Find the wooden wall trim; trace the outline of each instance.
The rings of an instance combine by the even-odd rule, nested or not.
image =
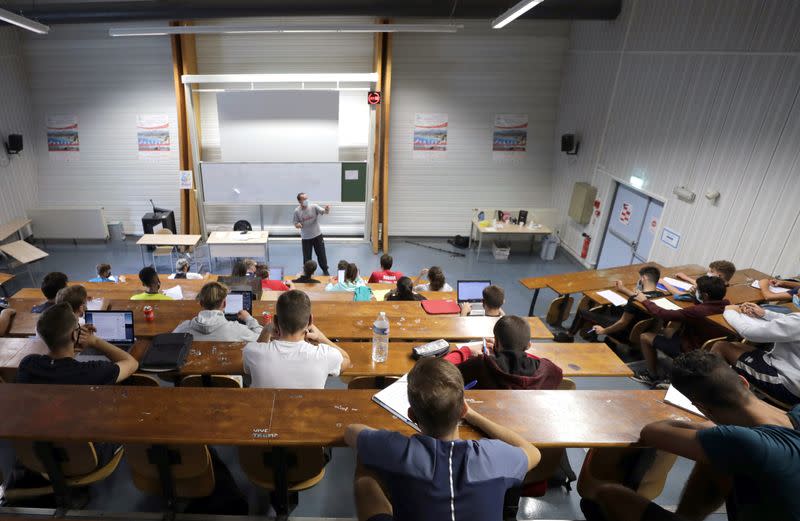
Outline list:
[[[383,149],[382,130],[382,111],[380,106],[375,108],[375,131],[373,157],[373,169],[371,209],[371,232],[370,237],[373,253],[377,254],[380,248],[379,235],[379,224],[381,221],[381,200],[382,196],[380,180],[381,174]],[[376,83],[376,89],[380,91],[382,87],[383,51],[383,37],[381,33],[375,33],[374,44],[373,71],[378,72],[378,79]]]
[[[381,196],[382,248],[385,253],[389,253],[389,236],[388,232],[389,220],[389,152],[391,92],[392,68],[392,33],[383,33],[384,40],[383,49],[382,99],[381,111],[382,115],[382,135],[383,133],[381,180]]]

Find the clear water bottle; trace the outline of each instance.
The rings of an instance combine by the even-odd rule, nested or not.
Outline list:
[[[378,363],[386,362],[388,357],[389,341],[389,332],[390,324],[384,312],[380,312],[373,325],[372,361]]]

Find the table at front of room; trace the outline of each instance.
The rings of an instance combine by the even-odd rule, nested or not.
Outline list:
[[[261,231],[249,231],[245,233],[237,231],[216,231],[211,233],[206,242],[209,249],[209,255],[213,264],[213,259],[219,257],[240,258],[244,257],[259,258],[263,258],[267,263],[269,260],[269,232],[265,230]]]
[[[474,235],[478,243],[476,255],[476,260],[480,255],[484,235],[495,236],[509,235],[517,237],[522,236],[530,236],[530,253],[533,254],[533,247],[537,236],[541,235],[544,236],[554,233],[551,229],[541,224],[537,224],[532,228],[528,226],[521,226],[516,224],[506,223],[499,223],[496,225],[488,227],[480,227],[478,219],[472,219],[469,240],[469,248],[472,244]]]
[[[202,237],[201,235],[182,234],[168,234],[143,234],[136,244],[140,247],[143,267],[146,265],[144,250],[147,246],[167,246],[196,247],[200,241]]]

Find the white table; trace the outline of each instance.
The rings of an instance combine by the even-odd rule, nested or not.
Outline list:
[[[23,240],[22,229],[31,223],[31,220],[26,218],[19,218],[0,225],[0,241],[3,241],[13,234],[18,234],[19,240]]]
[[[201,235],[182,234],[143,234],[136,244],[140,246],[141,255],[142,255],[143,266],[146,265],[144,252],[145,246],[173,246],[196,247],[200,241],[202,237]]]
[[[536,235],[549,235],[554,232],[549,227],[535,223],[532,228],[527,225],[521,226],[517,224],[505,223],[499,223],[486,227],[480,227],[478,219],[472,219],[469,241],[469,246],[472,247],[473,237],[474,235],[478,242],[476,258],[479,257],[482,245],[484,235],[494,235],[499,236],[503,235],[520,236],[530,236],[531,244],[531,254],[533,250]]]
[[[211,233],[206,241],[209,251],[209,255],[212,260],[217,257],[249,257],[264,258],[265,261],[269,261],[269,249],[268,247],[269,231],[249,231],[244,233],[237,231],[217,231]]]

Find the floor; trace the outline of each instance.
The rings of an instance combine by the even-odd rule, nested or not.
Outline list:
[[[460,279],[488,279],[506,289],[506,313],[527,315],[531,293],[517,282],[519,278],[582,270],[581,266],[572,258],[560,251],[553,261],[543,261],[536,253],[529,257],[525,243],[515,248],[507,261],[496,261],[487,248],[476,261],[474,251],[456,249],[441,239],[396,239],[391,240],[391,253],[395,259],[394,268],[408,274],[416,274],[421,268],[433,265],[441,266],[451,284]],[[89,244],[55,243],[37,244],[51,255],[34,265],[30,274],[23,268],[16,271],[17,277],[6,286],[10,293],[32,285],[31,274],[37,285],[45,273],[56,270],[65,272],[73,280],[86,280],[94,276],[94,265],[100,262],[111,263],[115,274],[136,273],[142,266],[141,252],[135,244],[136,237],[129,237],[127,241]],[[326,478],[314,488],[300,494],[300,503],[292,516],[298,518],[354,518],[351,481],[354,464],[353,453],[348,449],[333,449],[333,459],[327,468]],[[133,485],[124,462],[111,477],[93,488],[89,510],[120,512],[157,512],[160,507],[160,499],[140,493]],[[543,498],[522,500],[517,519],[583,519],[578,505],[579,497],[575,491],[567,492],[563,489],[551,490]],[[340,258],[357,263],[363,275],[378,268],[378,260],[367,243],[329,240],[326,245],[329,261],[333,267]],[[220,455],[231,471],[238,486],[248,497],[251,514],[266,514],[264,497],[247,480],[238,466],[236,450],[230,447],[217,447]],[[275,241],[270,247],[271,265],[284,267],[287,274],[299,270],[302,264],[300,245],[297,240]],[[657,502],[667,506],[676,504],[690,467],[690,462],[679,460],[671,473],[665,491]],[[575,378],[578,389],[639,389],[644,387],[626,378]],[[549,290],[542,290],[535,311],[537,315],[543,315],[555,294]],[[569,449],[570,464],[578,473],[585,454],[583,449]],[[0,465],[7,470],[12,458],[5,445],[0,452]],[[226,273],[230,268],[230,260],[217,259],[215,273]],[[158,262],[159,272],[170,272],[166,257]],[[344,387],[339,378],[330,378],[328,387]],[[718,514],[710,519],[724,519],[724,515]]]

